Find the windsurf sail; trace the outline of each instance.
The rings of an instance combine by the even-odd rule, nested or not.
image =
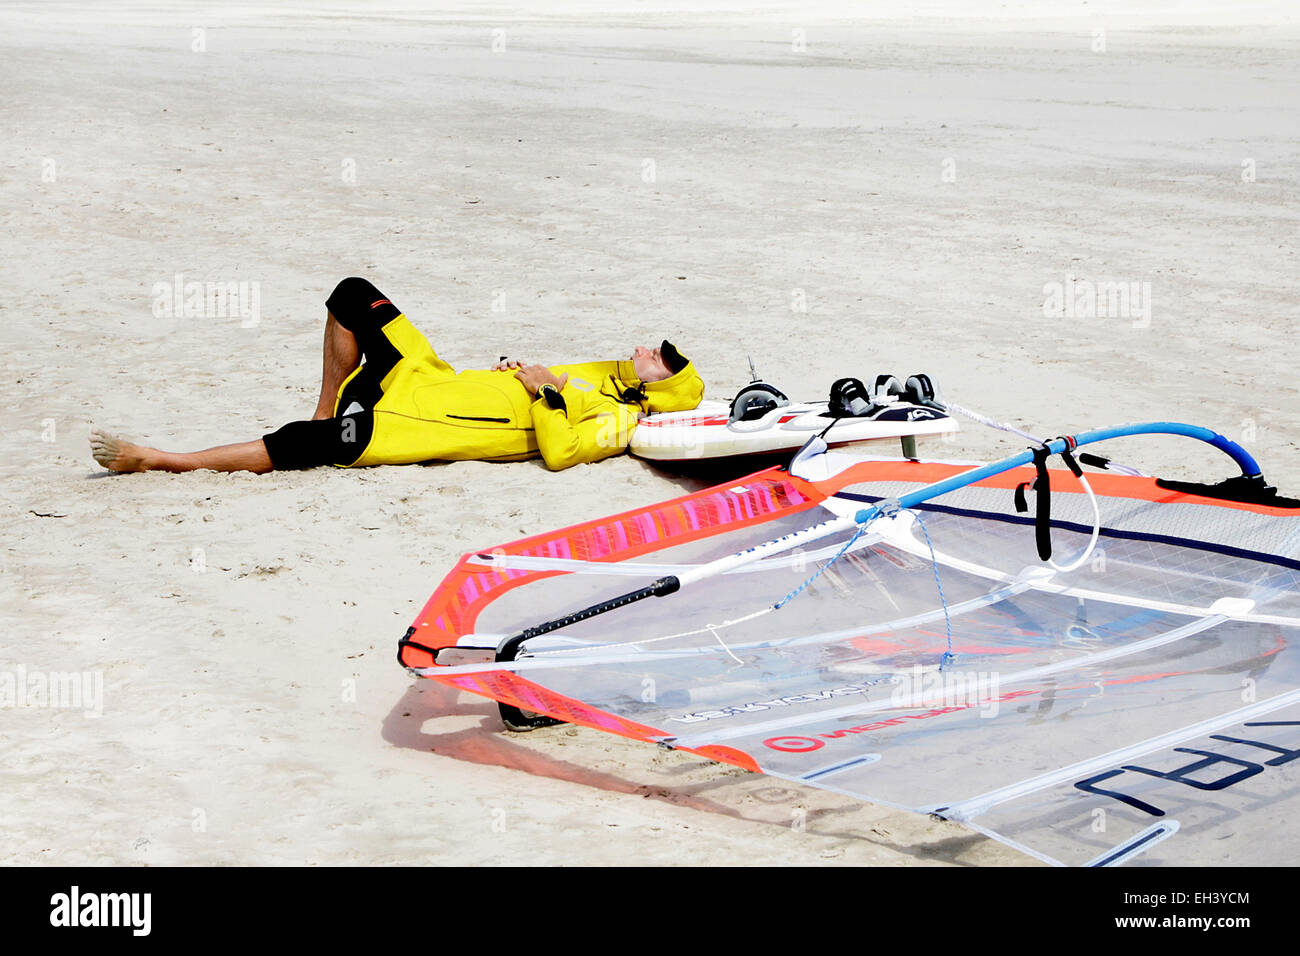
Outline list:
[[[707,758],[892,806],[953,819],[1051,864],[1289,864],[1300,847],[1289,822],[1300,806],[1300,506],[1266,487],[1251,456],[1228,440],[1192,425],[1130,425],[1056,440],[992,465],[869,458],[833,452],[802,455],[790,470],[772,469],[705,491],[464,556],[435,592],[399,646],[399,661],[415,673],[517,709],[699,754]],[[1217,486],[1177,485],[1139,476],[1047,469],[1047,459],[1115,436],[1177,433],[1208,442],[1231,456],[1243,474]],[[1058,559],[1054,567],[1040,560],[1044,530]]]

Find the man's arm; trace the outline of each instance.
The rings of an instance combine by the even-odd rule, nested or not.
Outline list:
[[[626,449],[630,438],[630,424],[620,425],[620,419],[616,412],[597,413],[588,417],[592,410],[587,393],[574,389],[565,389],[568,376],[556,376],[543,366],[524,366],[516,375],[535,397],[530,412],[540,452],[549,469],[558,471],[577,464],[594,462],[618,454]]]

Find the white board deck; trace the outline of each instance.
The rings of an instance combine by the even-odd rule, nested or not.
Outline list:
[[[705,401],[696,410],[652,415],[642,419],[633,432],[630,453],[647,460],[672,461],[718,458],[798,450],[809,438],[835,423],[824,438],[832,445],[956,432],[958,422],[936,410],[900,402],[887,405],[871,416],[834,419],[829,416],[827,403],[795,403],[778,408],[753,421],[730,423],[727,402]]]

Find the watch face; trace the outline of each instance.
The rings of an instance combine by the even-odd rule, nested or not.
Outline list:
[[[546,383],[538,389],[538,396],[544,399],[551,408],[558,409],[565,407],[564,399],[558,390],[552,383]]]

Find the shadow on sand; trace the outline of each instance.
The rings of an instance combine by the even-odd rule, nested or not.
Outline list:
[[[528,733],[528,746],[518,741],[521,736],[503,729],[495,704],[432,681],[420,680],[410,686],[382,722],[382,739],[397,747],[428,752],[467,763],[500,767],[613,793],[632,794],[674,805],[785,829],[790,827],[789,807],[808,804],[804,831],[821,837],[867,843],[923,861],[938,861],[967,866],[960,857],[986,842],[986,838],[962,829],[952,836],[908,846],[877,832],[870,824],[852,818],[864,815],[864,802],[717,765],[717,775],[701,781],[682,779],[707,773],[707,761],[651,768],[647,759],[645,771],[667,778],[663,785],[638,783],[616,774],[575,763],[535,749],[532,745],[565,730],[564,725]],[[462,716],[481,718],[477,726],[446,733],[428,733],[422,728],[432,718]],[[752,809],[742,809],[743,802],[755,804]]]

